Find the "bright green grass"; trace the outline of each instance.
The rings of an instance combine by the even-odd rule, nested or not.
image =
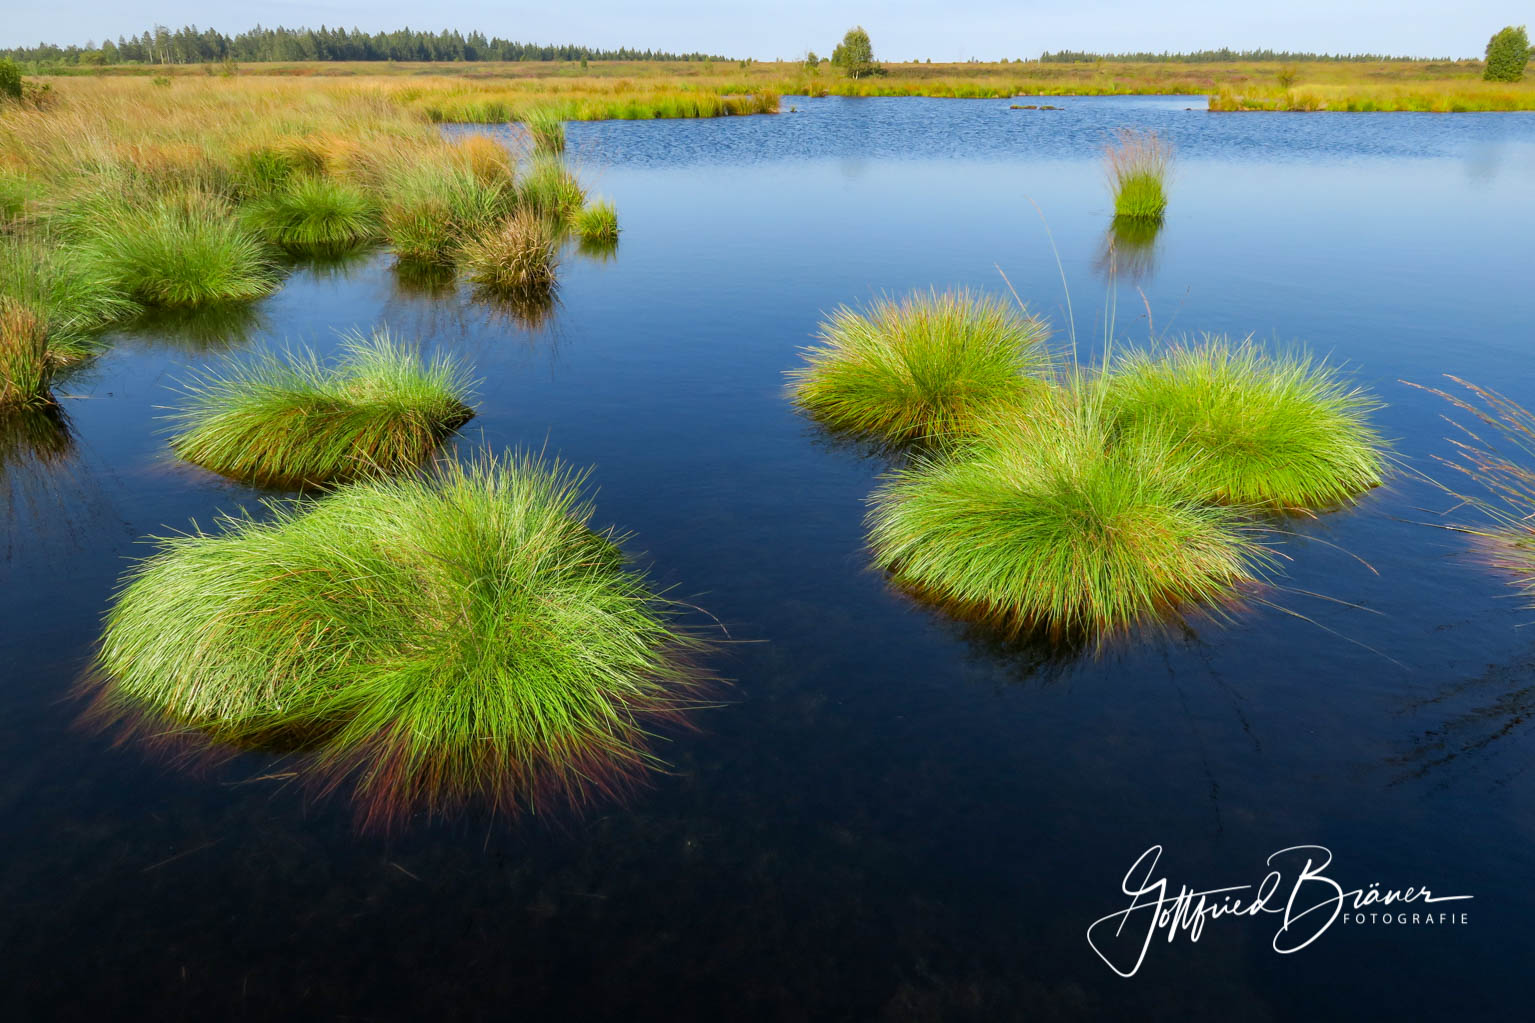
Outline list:
[[[556,155],[563,153],[566,147],[566,134],[563,120],[559,111],[549,107],[535,107],[524,112],[521,119],[530,136],[534,153]]]
[[[1091,400],[1076,400],[1069,394],[1040,401],[1030,413],[999,422],[971,443],[920,458],[894,474],[874,493],[868,525],[875,561],[907,589],[963,614],[996,623],[1013,632],[1036,632],[1056,638],[1102,638],[1186,607],[1219,607],[1236,597],[1240,588],[1255,581],[1271,560],[1259,538],[1234,509],[1207,504],[1187,482],[1189,463],[1156,431],[1114,429]]]
[[[387,183],[382,215],[384,234],[397,255],[405,262],[453,264],[464,241],[489,231],[515,209],[518,197],[515,186],[507,180],[479,174],[465,162],[431,162],[399,169]]]
[[[611,200],[599,199],[586,204],[573,218],[573,226],[578,236],[583,242],[608,243],[616,241],[620,232],[616,210]]]
[[[523,208],[530,209],[558,222],[567,222],[580,211],[585,201],[585,192],[574,173],[556,158],[540,157],[533,160],[519,182],[518,201]]]
[[[559,257],[559,235],[547,218],[528,209],[520,209],[495,230],[466,244],[460,260],[469,278],[482,287],[497,292],[525,291],[534,293],[551,289],[555,286]]]
[[[247,301],[264,296],[278,287],[278,276],[260,241],[237,224],[226,204],[206,196],[173,195],[145,204],[124,204],[87,227],[79,249],[80,257],[92,272],[114,280],[118,291],[148,306],[193,307],[213,303]]]
[[[1207,337],[1196,343],[1175,345],[1160,353],[1132,352],[1114,361],[1105,400],[1112,414],[1127,429],[1157,428],[1174,444],[1201,454],[1193,480],[1207,499],[1231,504],[1285,510],[1321,509],[1349,499],[1381,483],[1387,472],[1385,445],[1369,419],[1380,404],[1365,391],[1348,383],[1334,368],[1302,354],[1269,355],[1250,339],[1234,344],[1221,337]]]
[[[805,350],[806,366],[790,372],[790,396],[804,412],[830,427],[893,444],[966,434],[1028,406],[1044,390],[1051,365],[1046,324],[999,298],[956,291],[942,294],[917,292],[898,302],[882,298],[863,313],[842,307],[821,328],[821,344]]]
[[[1157,219],[1163,217],[1167,204],[1165,184],[1171,159],[1171,147],[1152,132],[1138,132],[1126,130],[1120,133],[1116,143],[1107,148],[1106,157],[1110,182],[1114,196],[1116,217],[1135,219]]]
[[[272,192],[250,203],[241,213],[246,226],[269,241],[292,251],[341,251],[367,242],[378,233],[378,215],[373,202],[363,191],[340,182],[304,176],[285,188]]]
[[[177,431],[171,443],[176,455],[223,475],[260,485],[302,488],[343,482],[364,474],[396,472],[420,465],[443,439],[474,415],[465,402],[470,385],[458,363],[442,357],[426,364],[415,349],[378,330],[370,339],[354,333],[343,340],[341,360],[333,366],[324,366],[312,352],[290,354],[286,360],[269,353],[248,361],[233,361],[223,372],[202,376],[188,386],[188,402],[171,417]]]
[[[89,259],[80,258],[73,248],[60,246],[45,238],[20,238],[0,236],[0,296],[26,308],[42,325],[47,341],[50,359],[63,366],[80,360],[95,350],[94,337],[109,324],[127,319],[139,312],[139,307],[121,291],[118,279]]]
[[[584,475],[525,456],[445,467],[439,478],[368,479],[309,506],[273,504],[263,519],[225,518],[219,535],[194,534],[161,539],[158,552],[132,571],[106,621],[94,714],[98,720],[125,720],[151,735],[190,730],[222,743],[270,742],[276,737],[310,752],[303,773],[323,789],[354,782],[361,820],[378,825],[479,800],[502,812],[585,800],[623,788],[656,762],[648,749],[652,722],[677,717],[690,701],[700,678],[687,661],[700,645],[675,628],[671,612],[625,564],[617,536],[592,532]]]
[[[34,407],[53,403],[51,387],[56,364],[49,354],[45,324],[31,309],[9,297],[0,296],[0,416],[13,408]]]

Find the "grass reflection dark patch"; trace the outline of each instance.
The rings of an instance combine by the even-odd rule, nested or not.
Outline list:
[[[1139,218],[1117,217],[1112,221],[1095,264],[1100,273],[1106,276],[1122,276],[1133,281],[1142,281],[1155,273],[1158,238],[1165,222],[1160,218]]]
[[[691,663],[701,645],[673,623],[673,613],[626,564],[616,535],[591,530],[592,505],[581,496],[585,475],[527,457],[444,467],[441,477],[366,480],[308,506],[274,502],[265,521],[226,517],[219,533],[172,536],[131,573],[106,621],[89,719],[145,732],[198,733],[215,743],[260,744],[302,735],[311,748],[300,769],[320,790],[351,787],[364,824],[387,825],[414,813],[444,813],[476,800],[505,812],[618,794],[656,764],[649,731],[660,721],[680,721],[703,680]]]

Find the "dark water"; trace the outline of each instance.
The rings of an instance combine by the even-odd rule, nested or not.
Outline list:
[[[1067,322],[1061,279],[1037,205],[1058,244],[1084,348],[1098,338],[1117,290],[1116,335],[1210,330],[1299,342],[1343,360],[1390,404],[1379,418],[1407,464],[1426,471],[1443,444],[1442,402],[1398,383],[1453,372],[1535,403],[1531,229],[1535,222],[1535,117],[1528,115],[1210,115],[1179,99],[1055,100],[1064,111],[1008,111],[1006,101],[801,100],[783,117],[572,126],[571,149],[595,189],[616,199],[625,232],[615,260],[568,259],[558,314],[532,333],[462,294],[436,298],[402,288],[381,255],[340,270],[301,271],[243,322],[134,331],[64,388],[69,426],[7,449],[0,647],[0,1012],[8,1018],[1077,1019],[1509,1018],[1525,1003],[1535,854],[1535,617],[1449,533],[1421,524],[1446,502],[1406,475],[1353,510],[1297,526],[1278,605],[1061,664],[952,624],[893,593],[865,566],[860,517],[881,463],[827,441],[784,405],[781,380],[824,311],[886,291],[960,284],[1000,289],[997,265],[1037,308]],[[720,618],[737,642],[716,663],[735,682],[725,704],[662,749],[675,769],[628,804],[570,818],[424,823],[387,839],[356,835],[344,801],[314,804],[254,756],[193,776],[74,729],[69,694],[125,560],[146,552],[140,538],[256,502],[257,493],[172,462],[157,418],[175,380],[224,350],[297,342],[331,346],[335,329],[383,324],[472,360],[485,383],[462,447],[541,446],[597,471],[599,519],[632,531],[657,580]],[[1468,923],[1428,927],[1336,924],[1299,953],[1275,954],[1276,917],[1212,920],[1198,942],[1157,940],[1134,978],[1118,978],[1087,944],[1088,924],[1129,904],[1118,888],[1133,860],[1156,843],[1173,890],[1257,883],[1271,852],[1304,843],[1329,846],[1344,887],[1430,885]],[[1111,289],[1100,263],[1110,208],[1096,158],[1108,131],[1154,126],[1180,147],[1167,227]]]

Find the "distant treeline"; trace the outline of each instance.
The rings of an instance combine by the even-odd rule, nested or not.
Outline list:
[[[187,64],[231,60],[240,62],[305,61],[418,61],[422,62],[600,60],[698,61],[718,58],[708,54],[629,49],[604,50],[572,45],[542,45],[515,42],[474,32],[443,31],[435,33],[407,29],[374,33],[339,28],[299,29],[257,27],[233,36],[191,25],[173,31],[162,25],[136,36],[81,47],[48,44],[0,50],[0,55],[27,62],[83,64]]]
[[[1096,62],[1094,61],[1149,63],[1159,62],[1202,63],[1229,62],[1404,62],[1424,60],[1450,61],[1455,58],[1427,58],[1370,54],[1324,54],[1263,49],[1255,50],[1234,50],[1224,48],[1183,53],[1160,52],[1116,53],[1099,53],[1066,50],[1042,53],[1040,60],[1045,63]]]

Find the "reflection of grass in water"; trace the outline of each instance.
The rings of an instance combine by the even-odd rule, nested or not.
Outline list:
[[[474,293],[475,300],[494,315],[506,319],[519,329],[532,332],[544,329],[552,324],[560,308],[557,288],[551,287],[538,288],[518,288],[499,290],[477,288]]]
[[[457,274],[453,267],[427,261],[411,260],[399,260],[392,266],[392,277],[396,291],[402,295],[432,298],[443,298],[455,292],[457,287]]]
[[[617,238],[607,239],[600,238],[592,239],[582,237],[577,240],[576,250],[580,255],[598,262],[608,262],[617,258],[619,244]]]
[[[525,456],[444,467],[438,478],[371,479],[310,505],[272,504],[264,521],[227,518],[219,535],[195,534],[161,539],[159,551],[133,571],[107,619],[90,717],[148,735],[195,732],[214,742],[278,744],[288,735],[313,749],[304,771],[322,790],[354,785],[363,822],[382,824],[482,800],[501,811],[577,803],[621,791],[658,763],[649,749],[652,723],[680,719],[701,679],[689,663],[700,644],[673,625],[673,613],[626,564],[615,535],[592,532],[584,475]]]
[[[150,309],[126,326],[125,331],[151,344],[176,348],[191,354],[217,352],[240,347],[267,328],[267,321],[257,307],[247,303],[209,305],[191,309]]]
[[[0,514],[3,518],[7,560],[23,549],[35,553],[45,537],[69,530],[70,521],[91,503],[89,497],[75,492],[77,449],[69,417],[58,405],[0,410]]]
[[[1157,244],[1164,221],[1159,218],[1114,217],[1104,239],[1102,248],[1096,260],[1096,268],[1105,276],[1123,276],[1133,281],[1145,280],[1155,272]]]
[[[316,247],[301,253],[288,253],[285,262],[289,269],[305,273],[315,280],[353,280],[374,261],[380,251],[376,245],[364,244],[340,248]]]
[[[474,414],[464,402],[470,383],[456,361],[440,357],[426,363],[415,349],[379,330],[370,339],[357,334],[344,336],[340,361],[324,367],[312,352],[291,353],[283,360],[269,353],[200,377],[188,386],[188,401],[172,416],[178,431],[171,444],[178,456],[228,477],[264,486],[300,488],[343,482],[365,473],[402,471],[420,465],[445,437]]]

